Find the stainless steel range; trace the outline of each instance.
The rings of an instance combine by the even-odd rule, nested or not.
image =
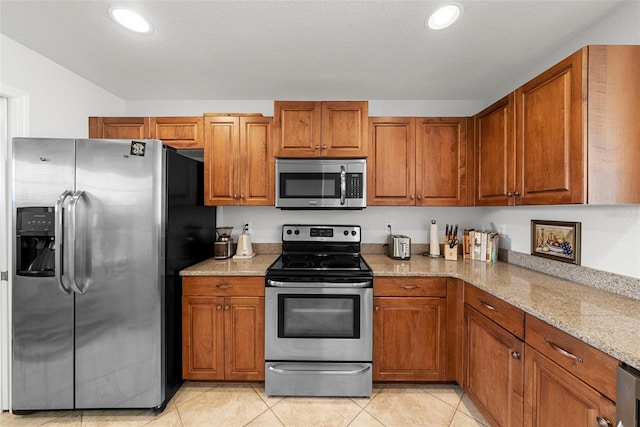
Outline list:
[[[361,228],[353,225],[284,225],[282,231],[282,255],[267,269],[265,299],[265,390],[268,395],[306,396],[370,396],[372,388],[372,336],[373,272],[360,254]]]

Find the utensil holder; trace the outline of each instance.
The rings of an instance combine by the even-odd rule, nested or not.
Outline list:
[[[449,246],[451,245],[445,244],[444,247],[444,256],[446,260],[457,260],[458,258],[458,244],[457,244],[452,247]]]

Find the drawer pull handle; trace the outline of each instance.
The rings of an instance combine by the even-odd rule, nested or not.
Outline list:
[[[228,289],[232,287],[232,284],[219,284],[215,286],[217,287],[215,288],[222,289]]]
[[[596,418],[599,427],[611,427],[612,425],[611,421],[609,419],[602,417],[599,416],[597,417]]]
[[[482,306],[483,306],[489,310],[496,312],[499,311],[495,307],[481,300],[480,302]]]
[[[401,285],[400,287],[403,289],[408,290],[417,289],[421,287],[420,285]]]
[[[582,358],[571,353],[567,351],[560,347],[548,338],[545,337],[545,342],[547,342],[552,349],[566,357],[570,358],[580,363],[584,363],[583,358]]]
[[[514,359],[519,360],[521,358],[521,354],[519,352],[515,351],[511,351],[511,357]]]

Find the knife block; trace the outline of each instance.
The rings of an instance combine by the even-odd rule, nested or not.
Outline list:
[[[457,260],[458,258],[458,247],[457,243],[452,249],[449,244],[445,244],[444,247],[444,256],[446,260]]]

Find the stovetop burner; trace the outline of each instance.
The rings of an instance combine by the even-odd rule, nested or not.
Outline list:
[[[284,225],[282,234],[283,238],[283,251],[281,255],[267,270],[267,276],[272,278],[276,276],[280,279],[301,280],[315,280],[323,277],[342,278],[372,278],[372,271],[360,254],[360,226],[338,226]]]
[[[308,269],[312,270],[333,269],[353,269],[357,270],[361,268],[360,256],[356,254],[317,255],[305,254],[283,254],[281,257],[281,269],[285,270]]]

